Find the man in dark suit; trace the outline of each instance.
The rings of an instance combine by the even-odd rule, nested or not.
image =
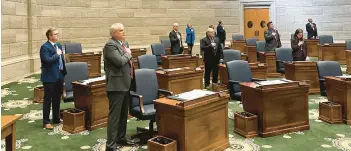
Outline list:
[[[204,53],[204,57],[203,57],[205,65],[205,76],[204,74],[205,82],[205,87],[208,88],[210,84],[210,74],[212,71],[212,83],[217,83],[218,81],[218,66],[220,59],[223,59],[223,51],[221,45],[220,40],[214,36],[215,31],[211,28],[208,28],[206,33],[206,37],[202,39],[201,40],[200,45],[201,51],[205,52]]]
[[[184,53],[183,52],[182,37],[180,32],[178,31],[179,25],[178,23],[174,23],[173,26],[173,30],[169,33],[169,37],[171,44],[171,51],[172,55],[180,54]]]
[[[111,38],[108,40],[103,49],[104,68],[106,75],[106,86],[107,96],[109,100],[109,112],[107,126],[107,134],[106,151],[116,151],[117,144],[126,145],[130,145],[134,144],[134,142],[125,138],[126,134],[129,101],[130,97],[130,93],[129,93],[134,73],[132,61],[132,57],[130,49],[126,47],[124,43],[125,37],[124,27],[123,24],[117,23],[111,25],[110,32]]]
[[[272,22],[269,22],[267,25],[268,29],[264,32],[264,36],[266,44],[265,45],[265,51],[273,51],[277,48],[280,48],[281,47],[281,43],[280,36],[277,30],[274,29],[274,26]]]
[[[43,82],[44,90],[43,114],[43,127],[47,129],[53,129],[51,123],[56,124],[60,124],[60,107],[61,97],[63,90],[64,77],[67,73],[65,67],[64,56],[62,52],[62,46],[57,43],[58,39],[59,32],[54,28],[47,29],[46,36],[48,41],[43,44],[40,49],[41,69],[41,81]],[[51,105],[52,103],[52,115],[53,119],[51,122],[49,118]]]
[[[222,21],[220,21],[218,22],[217,31],[217,36],[222,44],[223,46],[224,47],[225,47],[226,33],[225,29],[224,29]]]
[[[309,18],[308,21],[309,23],[306,24],[306,30],[308,33],[308,34],[307,38],[310,39],[316,39],[318,35],[317,31],[317,27],[315,23],[312,22],[312,18]]]

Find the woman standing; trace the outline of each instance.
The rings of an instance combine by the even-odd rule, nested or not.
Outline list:
[[[303,30],[301,29],[297,29],[295,32],[294,36],[291,41],[291,47],[293,51],[293,60],[296,61],[305,61],[307,56],[307,45],[304,39],[303,38]]]
[[[192,49],[194,44],[195,38],[195,33],[194,29],[193,29],[191,24],[189,23],[187,24],[186,33],[186,40],[185,42],[187,43],[189,50],[189,54],[192,54]]]

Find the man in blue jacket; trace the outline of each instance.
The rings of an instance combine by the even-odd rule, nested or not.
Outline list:
[[[41,80],[43,84],[44,88],[43,116],[43,127],[47,129],[53,129],[52,123],[55,124],[60,124],[60,107],[61,97],[63,90],[64,76],[67,74],[65,66],[64,57],[62,50],[62,46],[56,42],[58,41],[58,37],[59,33],[55,28],[51,28],[47,30],[46,35],[48,41],[43,44],[40,49],[41,69]],[[51,105],[52,103],[52,116],[53,120],[51,122],[49,118]]]
[[[195,38],[195,33],[194,29],[190,23],[187,24],[186,33],[186,40],[185,42],[187,43],[189,51],[188,54],[192,54],[192,49],[194,44]]]

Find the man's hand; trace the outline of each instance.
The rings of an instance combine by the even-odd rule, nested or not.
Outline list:
[[[216,43],[211,43],[211,44],[214,48],[216,45]]]
[[[130,48],[126,48],[127,53],[130,55],[131,55],[131,52]]]
[[[62,54],[62,51],[59,49],[57,49],[57,54],[60,55]]]
[[[274,36],[277,34],[274,32],[271,34]]]

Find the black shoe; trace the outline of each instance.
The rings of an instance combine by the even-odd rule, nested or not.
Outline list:
[[[122,139],[121,139],[115,143],[122,145],[134,145],[137,143],[135,141],[124,138]]]
[[[63,122],[60,120],[53,120],[53,122],[51,123],[56,124],[61,124]]]

